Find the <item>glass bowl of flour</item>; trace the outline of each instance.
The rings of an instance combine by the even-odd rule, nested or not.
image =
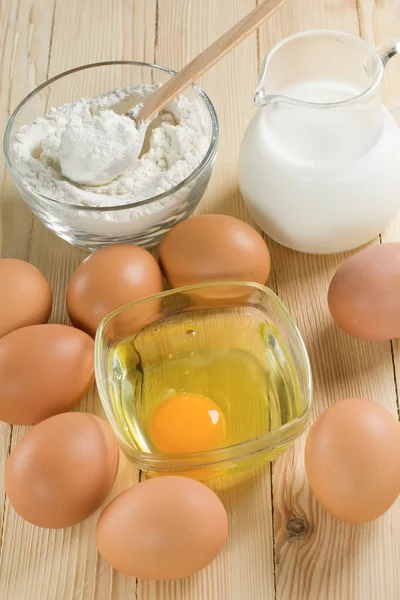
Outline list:
[[[68,128],[74,127],[84,145],[88,123],[94,116],[110,115],[113,105],[118,105],[118,111],[124,112],[141,103],[175,73],[171,70],[146,63],[118,61],[88,65],[62,73],[39,86],[22,101],[9,119],[4,136],[4,150],[7,164],[19,193],[39,219],[60,237],[73,245],[92,251],[109,244],[128,242],[147,247],[155,245],[172,226],[190,216],[203,196],[214,166],[218,139],[218,119],[213,105],[203,90],[196,85],[191,86],[161,112],[148,128],[139,160],[113,180],[95,186],[78,183],[63,175],[61,164],[63,135]],[[116,142],[112,138],[102,152],[112,152]],[[105,155],[99,152],[99,162]]]

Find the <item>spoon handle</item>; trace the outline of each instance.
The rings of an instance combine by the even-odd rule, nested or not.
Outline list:
[[[169,80],[145,101],[142,108],[136,118],[137,121],[151,122],[156,115],[162,109],[192,83],[208,70],[232,49],[251,34],[260,24],[277,10],[287,0],[266,0],[196,57],[179,72]]]

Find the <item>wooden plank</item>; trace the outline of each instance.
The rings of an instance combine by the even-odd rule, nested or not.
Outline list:
[[[273,573],[270,476],[267,468],[254,474],[248,474],[212,483],[211,487],[219,494],[227,508],[230,520],[230,538],[227,547],[210,567],[192,577],[182,581],[166,583],[138,582],[138,600],[264,600],[275,597]],[[199,212],[225,213],[247,218],[236,184],[236,165],[240,142],[246,125],[253,114],[253,97],[257,71],[256,35],[254,34],[201,78],[199,83],[210,96],[216,108],[220,123],[220,141],[218,157],[214,173],[206,194],[200,205]],[[158,0],[158,44],[156,48],[156,63],[178,70],[226,30],[254,8],[255,0],[227,0],[195,2],[191,0]]]
[[[400,501],[382,518],[373,524],[355,527],[338,522],[325,513],[315,500],[309,489],[304,472],[303,452],[305,435],[285,456],[274,464],[273,471],[277,597],[283,600],[333,600],[344,597],[354,600],[372,600],[400,597],[400,579],[394,563],[399,541]],[[366,396],[383,403],[395,414],[397,410],[390,344],[367,344],[351,339],[333,326],[327,308],[326,295],[330,279],[346,256],[313,257],[291,252],[271,242],[272,260],[275,267],[278,293],[298,323],[309,351],[314,375],[314,417],[338,399],[350,396]],[[285,36],[307,29],[318,28],[333,28],[359,34],[359,25],[355,2],[319,0],[290,2],[262,29],[260,37],[260,54],[262,58],[271,46]],[[362,0],[358,3],[360,12],[368,13],[368,8]],[[362,28],[364,32],[370,31],[371,27],[366,21]]]
[[[360,21],[363,30],[369,33],[368,40],[378,46],[385,45],[395,39],[400,40],[400,4],[395,0],[387,0],[383,2],[364,1],[361,6],[365,9],[360,13]],[[384,103],[392,110],[396,121],[400,126],[400,57],[395,57],[388,64],[385,70],[382,89]],[[400,242],[400,212],[382,235],[382,242]],[[400,344],[399,340],[392,341],[393,360],[396,371],[397,403],[399,408],[399,396],[400,352]]]
[[[22,98],[26,92],[36,86],[38,82],[46,78],[48,67],[48,58],[52,27],[53,1],[39,0],[27,0],[24,4],[13,2],[4,2],[1,8],[0,30],[1,60],[0,111],[3,135],[6,122],[13,108]],[[32,224],[32,215],[20,198],[2,161],[0,165],[0,257],[12,257],[28,259],[30,231]],[[4,542],[5,518],[5,500],[4,477],[0,479],[0,597],[2,597],[4,574],[8,577],[7,564],[8,556]],[[3,474],[10,447],[12,428],[1,422],[0,427],[0,469]]]
[[[26,0],[22,2],[4,2],[1,11],[0,32],[2,49],[1,56],[1,74],[0,105],[2,129],[3,134],[8,117],[15,107],[26,94],[47,78],[54,0]],[[29,244],[32,221],[31,213],[20,198],[2,161],[0,167],[1,208],[0,213],[0,242],[1,256],[28,259]]]
[[[153,61],[154,51],[156,2],[152,0],[118,0],[112,3],[107,0],[84,2],[77,0],[56,3],[50,59],[48,45],[53,18],[48,0],[35,1],[20,0],[18,28],[26,21],[26,31],[10,32],[11,40],[22,45],[18,55],[21,66],[17,87],[15,82],[11,99],[12,107],[35,86],[51,76],[73,67],[90,62],[116,59]],[[0,580],[0,598],[39,600],[46,598],[61,600],[79,600],[135,597],[136,580],[117,574],[97,556],[94,539],[95,527],[100,510],[83,524],[64,531],[51,531],[41,530],[23,522],[6,502],[4,534],[2,576]],[[7,254],[24,257],[37,265],[50,281],[56,299],[51,321],[68,323],[65,307],[65,289],[73,270],[86,255],[53,235],[35,218],[32,227],[25,227],[17,239],[11,233],[17,220],[26,209],[13,191],[13,197],[22,207],[20,213],[10,216],[9,212],[5,215],[3,228],[12,240],[6,247]],[[138,480],[137,470],[122,457],[116,484],[113,489],[112,497]],[[76,408],[102,415],[98,395],[93,391]],[[35,40],[30,61],[26,62],[26,46],[29,40]],[[14,428],[12,446],[24,433],[27,428]],[[35,73],[33,57],[40,61]],[[44,28],[48,18],[48,36]],[[8,443],[5,434],[1,439]]]

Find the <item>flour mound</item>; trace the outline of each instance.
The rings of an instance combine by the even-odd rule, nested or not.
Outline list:
[[[86,116],[72,115],[62,134],[60,139],[59,158],[62,175],[74,183],[90,185],[98,185],[105,184],[124,174],[135,167],[144,139],[144,127],[139,130],[136,126],[135,121],[126,116],[120,115],[111,110],[101,110],[98,115]]]
[[[168,191],[186,178],[199,166],[207,151],[210,138],[207,117],[204,107],[182,95],[175,99],[160,114],[147,130],[142,156],[125,172],[111,181],[108,180],[109,173],[102,178],[103,159],[111,154],[111,145],[118,161],[119,148],[116,141],[109,138],[107,148],[100,144],[88,162],[79,165],[79,156],[71,156],[68,151],[69,137],[82,136],[82,143],[86,143],[82,133],[81,123],[90,123],[90,135],[96,137],[101,129],[115,128],[115,118],[110,114],[112,106],[126,100],[128,106],[139,105],[158,88],[157,84],[115,90],[94,98],[85,98],[51,109],[46,115],[23,127],[17,132],[13,148],[16,168],[28,185],[41,194],[67,204],[94,207],[121,206],[138,202]],[[134,137],[133,124],[129,117],[115,116],[128,136]],[[95,186],[84,185],[89,170],[105,182]],[[135,217],[160,209],[156,204],[136,208]],[[70,178],[81,183],[75,183],[68,178],[68,173]],[[128,128],[126,120],[131,121]]]

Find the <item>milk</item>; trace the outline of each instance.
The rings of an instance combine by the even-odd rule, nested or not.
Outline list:
[[[242,194],[254,219],[269,236],[282,244],[296,250],[313,253],[334,253],[358,247],[377,236],[395,215],[400,205],[400,130],[390,112],[380,102],[379,93],[370,94],[361,102],[351,102],[364,91],[342,81],[305,81],[280,90],[279,94],[296,100],[321,104],[343,102],[343,105],[312,107],[306,104],[293,104],[277,101],[260,108],[245,133],[239,156],[239,183]]]

